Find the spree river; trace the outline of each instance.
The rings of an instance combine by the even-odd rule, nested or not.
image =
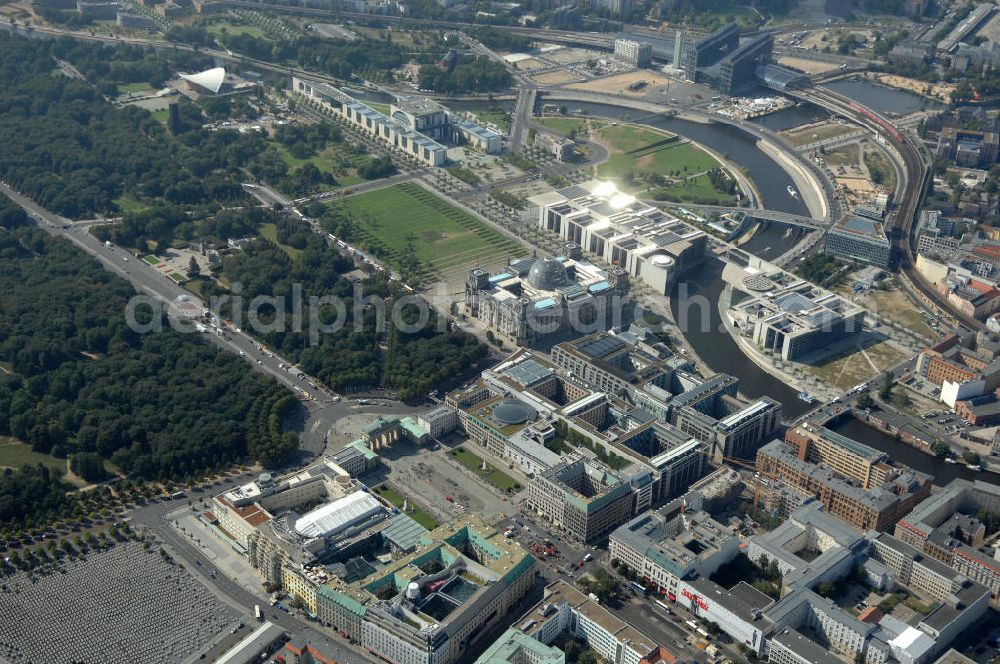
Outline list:
[[[690,321],[682,333],[700,357],[716,372],[725,372],[740,378],[740,391],[748,397],[769,396],[783,403],[785,417],[794,418],[813,407],[797,398],[797,391],[760,368],[743,353],[723,326],[717,303],[723,287],[721,276],[723,263],[714,258],[687,272],[671,294],[671,306],[675,319]],[[795,183],[776,161],[758,149],[755,138],[739,128],[724,124],[703,124],[677,118],[649,117],[643,112],[606,104],[565,102],[569,111],[582,110],[593,116],[620,118],[625,117],[681,135],[723,155],[744,170],[757,187],[765,208],[807,216],[810,212],[800,197],[790,197],[787,188]],[[793,247],[799,238],[798,231],[789,233],[787,227],[775,225],[759,232],[744,248],[765,258],[775,258]],[[712,306],[701,307],[679,296],[686,292],[688,298],[703,296]]]

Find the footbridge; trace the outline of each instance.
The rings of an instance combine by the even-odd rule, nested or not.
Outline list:
[[[815,230],[824,230],[831,224],[828,218],[819,219],[772,210],[743,207],[707,205],[656,201],[655,204],[659,207],[681,211],[723,214],[730,213],[744,213],[753,218],[785,224]]]

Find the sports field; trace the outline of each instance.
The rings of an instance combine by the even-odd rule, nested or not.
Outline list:
[[[426,282],[445,270],[503,256],[517,256],[526,253],[522,245],[417,184],[407,182],[347,198],[335,204],[352,219],[356,230],[362,235],[361,245],[396,269],[403,269],[408,260],[407,252],[411,250],[419,263],[418,276]]]

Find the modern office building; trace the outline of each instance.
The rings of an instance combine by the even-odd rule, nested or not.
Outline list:
[[[724,58],[721,63],[720,73],[715,88],[724,94],[734,95],[757,84],[756,74],[757,68],[769,62],[773,49],[773,36],[769,33],[763,33],[746,41]]]
[[[539,474],[530,484],[525,505],[570,537],[581,542],[590,542],[598,540],[629,519],[633,512],[633,496],[629,485],[621,481],[609,468],[598,462],[582,458],[569,458]]]
[[[736,528],[716,522],[706,511],[687,509],[682,498],[673,501],[661,509],[646,511],[615,530],[609,537],[609,556],[637,573],[645,587],[673,601],[677,599],[680,580],[696,573],[706,578],[738,554],[740,542]]]
[[[822,504],[815,500],[811,500],[791,514],[789,518],[773,530],[750,538],[745,549],[746,554],[752,561],[759,562],[763,556],[767,561],[774,561],[782,575],[782,591],[787,593],[796,588],[816,589],[823,581],[834,581],[851,572],[856,564],[867,553],[868,544],[862,533],[824,510]]]
[[[623,271],[628,277],[641,279],[660,293],[667,294],[674,280],[686,270],[704,259],[707,237],[703,231],[689,226],[665,212],[618,191],[613,183],[593,180],[529,198],[538,228],[550,232]]]
[[[756,589],[744,580],[728,589],[706,578],[697,578],[681,580],[678,586],[678,602],[694,615],[716,624],[733,639],[735,643],[743,645],[758,657],[765,651],[765,634],[770,627],[770,622],[764,619],[763,611],[775,603],[774,599]]]
[[[782,404],[767,396],[749,403],[738,397],[719,393],[718,398],[711,400],[711,404],[701,409],[690,406],[674,408],[672,422],[682,432],[709,445],[709,454],[714,463],[720,464],[727,460],[753,460],[761,444],[770,439],[781,424]]]
[[[559,648],[545,644],[515,628],[510,628],[500,637],[481,655],[476,659],[474,664],[565,664],[565,654]]]
[[[720,28],[706,37],[701,37],[689,33],[685,34],[686,39],[683,69],[685,76],[690,80],[701,83],[704,78],[701,68],[713,65],[738,48],[740,31],[738,26],[733,22]]]
[[[402,664],[452,664],[478,639],[499,623],[533,586],[534,558],[516,543],[476,517],[469,515],[418,536],[416,545],[410,552],[384,553],[379,549],[359,547],[343,552],[340,574],[330,576],[315,589],[317,619],[343,632],[377,657]]]
[[[465,307],[469,314],[478,319],[497,335],[518,345],[525,345],[572,330],[577,333],[610,328],[618,320],[625,305],[629,286],[628,276],[619,268],[602,269],[588,262],[560,257],[518,259],[509,263],[500,274],[491,274],[478,266],[470,270],[466,283]]]
[[[630,39],[624,39],[620,38],[615,40],[614,45],[614,53],[617,58],[637,68],[647,67],[651,64],[652,58],[652,46],[651,44]]]
[[[594,388],[610,394],[624,394],[630,390],[653,386],[668,388],[675,370],[674,356],[668,347],[654,338],[641,338],[631,332],[599,332],[555,345],[551,352],[552,361],[562,370],[583,381]]]
[[[862,331],[866,310],[841,297],[801,280],[793,279],[786,283],[759,293],[731,307],[728,313],[737,333],[751,340],[758,348],[770,352],[786,361],[797,361],[811,354],[816,357],[836,342]]]
[[[885,530],[909,512],[918,503],[930,494],[931,476],[908,469],[897,473],[884,484],[868,489],[839,476],[830,468],[800,459],[791,447],[781,441],[775,440],[760,448],[757,455],[756,471],[762,476],[772,480],[779,480],[811,493],[819,500],[830,513],[862,531],[872,530]]]
[[[292,77],[292,91],[309,98],[335,114],[358,130],[396,148],[430,166],[442,166],[446,162],[447,148],[433,139],[414,129],[405,122],[388,117],[374,110],[337,88],[329,84],[296,77]],[[434,117],[436,111],[429,114]]]
[[[857,214],[849,213],[827,231],[825,246],[827,252],[838,256],[871,264],[887,270],[891,260],[891,245],[881,221]]]

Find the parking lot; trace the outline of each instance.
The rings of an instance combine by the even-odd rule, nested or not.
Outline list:
[[[66,572],[31,578],[25,573],[18,573],[6,579],[0,591],[0,659],[12,662],[100,662],[109,664],[137,662],[179,662],[195,654],[221,633],[228,633],[238,622],[237,612],[217,599],[178,564],[165,560],[154,546],[147,550],[138,541],[116,544],[109,550],[89,554],[86,559],[66,561],[63,566]]]

